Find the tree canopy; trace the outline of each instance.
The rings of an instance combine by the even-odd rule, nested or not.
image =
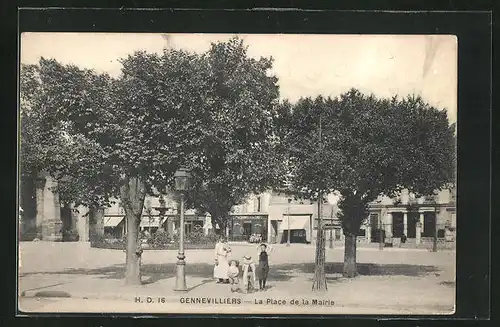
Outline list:
[[[242,202],[251,193],[259,193],[275,185],[279,182],[283,172],[283,162],[273,121],[277,115],[278,93],[277,78],[269,74],[272,64],[272,58],[262,58],[258,60],[248,57],[247,50],[240,39],[233,39],[228,42],[214,44],[203,58],[205,67],[208,68],[206,98],[205,105],[197,107],[199,120],[195,128],[201,137],[191,153],[189,165],[192,170],[193,183],[192,192],[188,195],[189,203],[200,212],[210,212],[213,222],[224,228],[230,210],[233,206]]]
[[[188,194],[188,203],[200,211],[210,212],[223,226],[230,208],[244,199],[250,192],[259,192],[274,184],[281,174],[277,139],[273,130],[278,94],[277,79],[269,73],[272,66],[272,58],[255,59],[248,57],[246,48],[241,40],[236,39],[214,44],[208,52],[199,54],[176,50],[166,50],[161,54],[136,52],[121,60],[122,74],[114,79],[108,75],[42,58],[37,65],[22,66],[22,161],[34,170],[47,170],[61,181],[59,189],[66,200],[97,206],[105,204],[113,197],[119,197],[124,209],[128,223],[127,264],[127,282],[136,283],[140,280],[137,246],[138,227],[146,193],[152,193],[154,188],[162,191],[168,186],[173,187],[173,176],[176,169],[184,165],[192,170],[192,186]]]
[[[367,96],[357,90],[353,89],[334,99],[318,97],[314,100],[307,98],[290,107],[287,123],[289,127],[287,142],[289,147],[293,174],[293,188],[304,196],[311,197],[320,190],[327,192],[338,191],[341,195],[339,206],[341,210],[340,215],[346,240],[346,257],[356,256],[354,242],[354,255],[347,245],[358,234],[361,224],[368,216],[368,204],[382,195],[395,196],[404,188],[418,195],[427,195],[454,182],[456,161],[454,125],[450,125],[445,111],[433,107],[423,101],[421,97],[411,96],[405,98],[379,99],[372,95]],[[322,135],[321,148],[318,137],[320,120]],[[356,273],[350,269],[347,275],[351,276]]]
[[[107,204],[114,186],[109,181],[111,171],[102,160],[102,149],[100,145],[83,134],[74,134],[74,127],[78,122],[73,121],[74,117],[67,115],[67,111],[60,107],[64,94],[62,90],[58,90],[66,77],[66,68],[73,79],[69,81],[77,85],[84,80],[83,71],[73,66],[64,67],[55,61],[42,58],[38,65],[25,65],[21,66],[20,89],[20,150],[21,174],[35,178],[42,172],[47,172],[60,181],[56,190],[60,195],[61,201],[92,206],[97,206]]]

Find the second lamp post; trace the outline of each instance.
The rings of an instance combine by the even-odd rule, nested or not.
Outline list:
[[[179,245],[179,249],[177,257],[178,259],[176,266],[176,274],[175,291],[187,291],[186,278],[185,271],[184,238],[184,234],[185,230],[184,225],[184,201],[185,193],[188,189],[189,181],[190,174],[186,168],[179,168],[176,172],[174,176],[175,180],[175,185],[176,191],[180,192],[180,218],[179,227],[180,231]]]

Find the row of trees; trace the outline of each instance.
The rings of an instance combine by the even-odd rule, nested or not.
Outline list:
[[[291,189],[302,197],[313,198],[321,203],[325,194],[335,192],[340,194],[339,209],[345,240],[343,276],[356,277],[356,238],[363,222],[368,217],[368,204],[376,200],[380,195],[397,196],[403,189],[407,189],[418,197],[433,194],[441,188],[450,187],[455,179],[456,156],[455,151],[455,126],[449,124],[446,112],[430,106],[419,97],[412,96],[402,99],[379,99],[372,95],[367,96],[353,89],[334,99],[319,97],[315,99],[301,99],[294,105],[286,103],[282,106],[285,128],[291,172]],[[326,289],[326,280],[324,272],[325,250],[325,232],[318,227],[315,282],[313,288]]]
[[[296,104],[279,101],[278,79],[271,74],[273,58],[254,59],[247,56],[247,49],[238,38],[226,42],[214,43],[206,53],[198,54],[166,49],[161,55],[137,52],[122,60],[122,74],[117,78],[42,58],[37,65],[24,65],[21,70],[21,168],[23,174],[35,177],[44,170],[60,181],[57,191],[63,201],[86,205],[93,210],[109,204],[110,199],[119,197],[127,220],[126,282],[132,284],[140,284],[138,229],[146,195],[173,185],[173,174],[178,167],[187,166],[192,172],[191,188],[187,195],[188,206],[211,215],[213,222],[224,230],[231,207],[242,202],[249,194],[274,189],[303,198],[322,200],[325,194],[338,191],[341,195],[342,222],[346,236],[345,276],[355,276],[355,236],[366,216],[367,204],[381,194],[393,195],[405,187],[418,194],[426,194],[454,180],[454,127],[449,125],[445,112],[432,108],[419,97],[380,99],[352,90],[337,98],[300,99]],[[326,288],[324,271],[324,237],[320,227],[318,231],[316,288]]]

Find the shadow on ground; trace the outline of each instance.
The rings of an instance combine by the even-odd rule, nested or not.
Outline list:
[[[434,266],[411,265],[405,264],[386,264],[358,263],[357,268],[359,275],[372,276],[409,276],[413,277],[424,276],[428,274],[437,272],[438,268]],[[314,263],[305,263],[303,264],[287,264],[271,265],[268,280],[279,281],[287,281],[301,274],[314,274]],[[176,263],[170,263],[168,264],[144,264],[141,268],[144,284],[149,284],[175,276]],[[90,269],[70,269],[57,272],[51,272],[47,274],[74,274],[95,275],[102,278],[113,279],[123,279],[125,275],[125,265],[114,265],[102,268]],[[196,277],[205,278],[204,282],[208,282],[212,280],[214,266],[206,263],[192,263],[186,265],[186,275]],[[342,274],[343,263],[335,263],[327,263],[325,268],[327,274]],[[329,276],[329,280],[335,280],[339,278]]]
[[[453,281],[443,281],[438,284],[454,288],[456,285],[457,284]]]

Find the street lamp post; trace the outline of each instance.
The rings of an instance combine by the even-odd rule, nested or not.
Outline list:
[[[287,245],[289,248],[290,244],[290,204],[292,200],[292,199],[289,198],[288,200],[287,215],[288,213],[287,220],[288,227],[287,238]]]
[[[177,257],[178,259],[176,266],[176,279],[174,291],[187,291],[186,278],[185,272],[185,268],[184,241],[184,200],[185,192],[187,189],[190,175],[187,169],[183,168],[179,168],[176,172],[174,176],[175,180],[175,185],[176,189],[180,194],[180,223],[179,230],[180,228],[179,249]]]

